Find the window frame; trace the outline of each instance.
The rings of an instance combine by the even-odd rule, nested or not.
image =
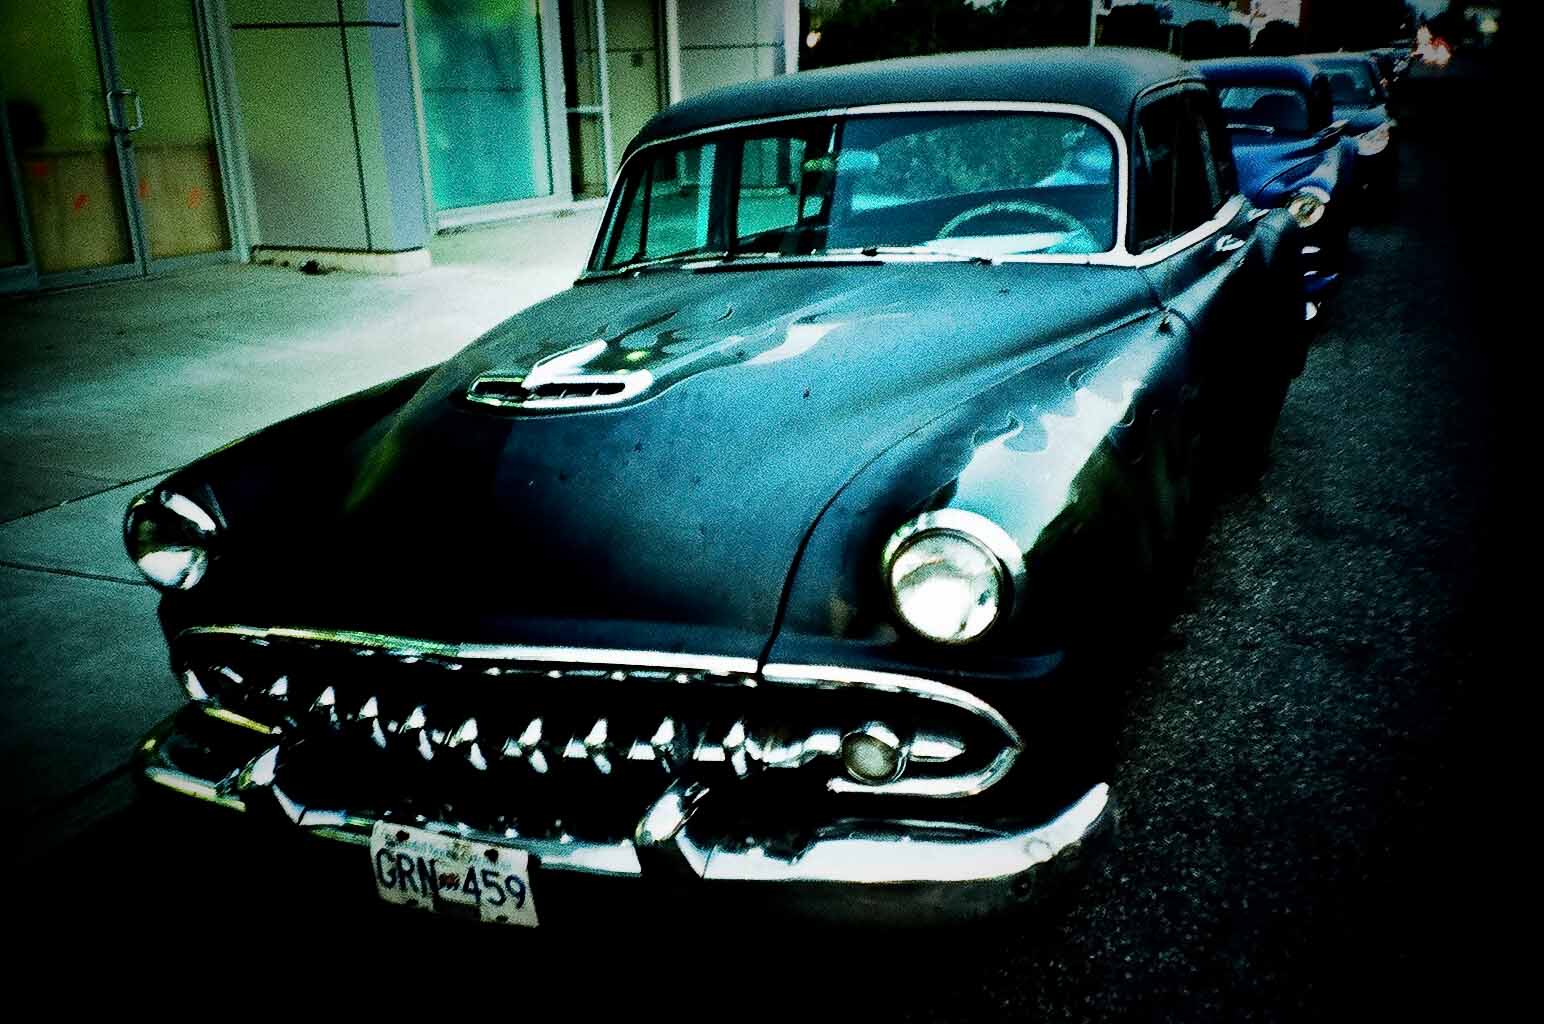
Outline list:
[[[1144,240],[1137,237],[1141,196],[1140,176],[1147,173],[1148,148],[1142,122],[1144,115],[1156,105],[1168,101],[1180,103],[1183,120],[1194,121],[1198,104],[1211,118],[1205,119],[1208,133],[1214,133],[1221,119],[1215,97],[1205,83],[1197,80],[1186,80],[1153,87],[1139,96],[1133,107],[1130,125],[1132,144],[1129,194],[1131,207],[1127,221],[1129,228],[1126,247],[1137,262],[1154,262],[1168,256],[1170,248],[1181,249],[1219,230],[1230,205],[1240,202],[1235,166],[1229,161],[1230,176],[1218,178],[1220,194],[1207,217],[1188,227],[1176,228],[1174,221],[1175,198],[1178,194],[1179,181],[1177,175],[1170,186],[1169,229],[1162,237]],[[1208,147],[1199,131],[1192,131],[1190,135],[1197,154],[1215,167],[1216,145]],[[1227,146],[1225,129],[1221,137]]]
[[[1051,253],[1008,255],[998,258],[1003,262],[1094,264],[1125,266],[1147,262],[1131,253],[1127,244],[1130,225],[1132,170],[1131,137],[1123,126],[1091,106],[1065,102],[1005,100],[973,101],[917,101],[826,108],[724,122],[630,146],[618,171],[594,244],[578,281],[616,277],[651,265],[651,259],[616,267],[604,267],[604,258],[620,203],[626,191],[622,187],[635,160],[649,159],[651,150],[694,140],[710,141],[715,137],[738,135],[752,129],[799,121],[836,119],[839,126],[845,118],[872,115],[926,113],[1040,113],[1076,116],[1093,124],[1110,138],[1115,151],[1113,244],[1110,249],[1093,254]],[[806,257],[813,260],[825,258],[838,262],[852,258],[844,254]],[[727,253],[702,253],[702,259],[723,259]],[[738,176],[738,155],[731,162]],[[739,183],[732,180],[729,187],[737,192]],[[1190,79],[1187,84],[1201,84]]]

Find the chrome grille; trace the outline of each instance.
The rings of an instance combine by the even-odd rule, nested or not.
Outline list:
[[[1007,771],[1018,751],[1017,736],[1000,720],[965,701],[941,699],[948,687],[913,693],[896,687],[806,685],[787,672],[761,674],[749,659],[549,648],[441,644],[357,634],[205,626],[183,632],[173,647],[190,694],[274,734],[282,755],[276,762],[292,791],[320,806],[377,811],[406,799],[462,821],[503,821],[513,809],[616,802],[621,821],[678,779],[756,787],[761,776],[813,793],[856,792],[960,797],[986,788]],[[877,718],[907,739],[907,776],[890,783],[867,785],[846,778],[841,757],[842,736]]]

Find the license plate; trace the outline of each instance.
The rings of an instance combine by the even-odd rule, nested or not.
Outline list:
[[[378,820],[372,831],[370,849],[378,895],[387,902],[488,922],[535,928],[538,922],[529,880],[529,853],[523,850],[442,834]]]

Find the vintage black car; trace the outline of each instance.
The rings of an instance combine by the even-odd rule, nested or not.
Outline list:
[[[1046,50],[910,60],[807,73],[716,91],[665,109],[628,147],[592,257],[573,288],[506,321],[447,362],[284,422],[192,463],[134,501],[124,524],[129,553],[164,594],[159,617],[190,704],[140,745],[149,786],[241,812],[252,835],[303,835],[355,845],[295,844],[295,857],[345,850],[314,872],[390,901],[521,925],[579,918],[587,885],[772,896],[778,906],[850,921],[972,916],[1025,902],[1112,824],[1107,760],[1091,737],[1160,579],[1181,557],[1208,481],[1258,465],[1305,347],[1294,224],[1284,211],[1256,211],[1240,193],[1214,97],[1184,63],[1152,52]]]

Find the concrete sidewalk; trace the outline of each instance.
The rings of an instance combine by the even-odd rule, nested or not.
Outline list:
[[[434,241],[434,268],[399,278],[337,272],[314,276],[278,266],[225,266],[152,279],[0,301],[0,625],[0,776],[12,782],[0,792],[0,813],[23,822],[23,856],[58,840],[129,793],[124,760],[141,733],[181,702],[154,618],[155,595],[125,556],[120,539],[121,512],[132,495],[166,472],[238,436],[352,391],[442,360],[507,316],[568,286],[587,254],[601,212],[593,208],[441,236]]]

